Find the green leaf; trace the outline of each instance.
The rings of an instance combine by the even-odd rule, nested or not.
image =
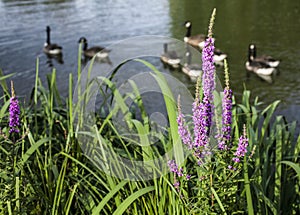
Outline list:
[[[43,138],[38,141],[33,143],[31,147],[26,151],[22,157],[22,158],[19,164],[22,166],[23,166],[32,154],[42,145],[50,140],[50,138]]]
[[[218,196],[218,195],[213,187],[211,187],[211,190],[215,197],[221,209],[224,214],[227,214],[221,201]]]
[[[170,125],[170,129],[173,142],[173,146],[174,154],[176,162],[178,165],[182,164],[184,160],[183,147],[180,140],[178,133],[178,127],[176,119],[177,119],[177,113],[176,100],[174,100],[172,91],[171,91],[167,82],[163,74],[154,66],[148,62],[140,59],[139,59],[135,61],[137,61],[142,63],[146,66],[150,68],[155,74],[152,74],[153,76],[156,80],[163,94],[164,99],[168,115],[168,117]]]
[[[297,174],[297,175],[299,179],[300,182],[300,165],[299,164],[288,161],[282,161],[279,163],[285,164],[293,168]]]
[[[92,213],[93,215],[97,215],[100,214],[100,213],[103,208],[114,195],[123,187],[129,182],[125,180],[121,182],[108,193],[97,206],[97,207],[93,209]]]
[[[143,195],[149,192],[154,190],[154,186],[149,186],[151,187],[148,187],[141,189],[136,192],[132,194],[127,198],[124,201],[116,210],[113,214],[114,215],[119,215],[125,212],[128,207],[138,198]]]

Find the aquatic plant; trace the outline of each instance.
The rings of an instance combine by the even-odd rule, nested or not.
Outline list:
[[[217,134],[218,141],[218,145],[219,149],[224,150],[230,149],[231,145],[231,135],[232,115],[232,91],[229,86],[229,74],[228,67],[226,59],[224,62],[225,80],[225,87],[223,92],[222,107],[222,126],[221,133]]]
[[[13,83],[13,81],[11,81],[11,94],[9,110],[9,126],[10,128],[9,133],[19,133],[19,129],[18,128],[20,125],[20,117],[19,119],[20,113],[20,109],[18,100],[15,94]]]
[[[255,196],[252,189],[255,187],[257,195],[262,193],[261,189],[255,186],[251,187],[250,177],[261,182],[258,178],[253,178],[252,171],[255,172],[251,167],[254,162],[261,165],[261,157],[256,154],[257,146],[254,139],[259,133],[258,124],[253,125],[249,122],[257,123],[258,119],[255,107],[246,106],[240,105],[241,110],[234,106],[232,89],[230,89],[229,80],[229,74],[227,61],[224,62],[225,78],[225,87],[222,95],[222,108],[221,113],[214,109],[214,103],[217,103],[218,98],[214,98],[215,70],[212,59],[214,47],[214,41],[212,38],[212,29],[215,12],[214,10],[210,21],[208,37],[206,44],[202,52],[203,70],[203,76],[201,84],[202,89],[198,89],[200,85],[197,82],[195,97],[192,110],[193,114],[193,134],[188,129],[188,122],[185,121],[185,116],[181,113],[180,100],[178,102],[178,114],[177,118],[178,126],[178,132],[182,141],[192,152],[193,158],[189,158],[185,165],[179,166],[172,160],[170,163],[171,172],[175,173],[174,178],[174,186],[179,196],[186,204],[192,214],[206,213],[229,214],[245,211],[249,214],[255,214],[255,211],[261,213],[266,213],[266,211],[278,211],[279,205],[277,209],[267,203],[267,197],[266,199],[267,209],[263,209],[260,203],[257,203],[259,197]],[[214,140],[212,131],[213,119],[215,119],[218,132]],[[264,119],[263,128],[269,124],[270,116]],[[221,114],[222,120],[221,126],[217,124],[219,116],[213,114]],[[243,117],[239,117],[240,112],[247,115],[247,119],[242,121]],[[249,98],[245,93],[243,101],[249,102]],[[253,137],[247,138],[247,133],[252,133]],[[254,134],[252,125],[258,130]],[[251,119],[249,110],[254,111]],[[188,175],[189,182],[186,179],[183,175]],[[281,184],[281,179],[277,179],[277,183]],[[240,203],[247,205],[245,209]],[[217,142],[217,147],[213,146]],[[278,160],[282,159],[279,155]],[[183,174],[183,168],[186,173]],[[276,175],[280,178],[282,175]],[[277,101],[272,105],[276,105]],[[253,202],[257,202],[256,206]],[[251,142],[249,145],[249,138]],[[274,110],[273,108],[270,115]]]

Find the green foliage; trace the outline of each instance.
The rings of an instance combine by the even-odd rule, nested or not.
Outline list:
[[[299,179],[295,173],[299,166],[299,151],[300,141],[295,139],[295,132],[296,126],[295,122],[287,123],[284,117],[275,115],[275,111],[280,101],[276,101],[265,108],[260,110],[259,105],[261,105],[256,97],[254,105],[250,105],[250,91],[244,91],[242,104],[239,104],[236,109],[237,121],[242,123],[246,123],[249,136],[249,145],[254,149],[252,158],[253,162],[248,168],[250,180],[250,184],[255,214],[296,214],[299,209],[299,203],[300,199],[299,192]],[[292,203],[291,207],[288,202]],[[286,166],[281,164],[288,164]]]
[[[279,102],[276,101],[263,109],[257,99],[251,104],[250,91],[245,90],[241,104],[234,103],[232,133],[232,139],[236,142],[241,134],[243,124],[246,124],[250,151],[243,163],[236,172],[228,169],[232,154],[228,153],[218,153],[205,165],[195,167],[195,158],[189,157],[184,164],[184,169],[194,171],[190,181],[181,179],[180,191],[173,187],[175,180],[172,174],[167,174],[145,181],[131,181],[114,177],[102,171],[82,153],[77,137],[75,120],[84,124],[84,106],[93,92],[90,86],[84,90],[78,87],[79,104],[73,104],[73,75],[69,75],[69,94],[67,98],[61,98],[56,85],[56,70],[47,76],[47,87],[42,84],[38,74],[38,62],[37,60],[36,80],[30,103],[21,107],[21,132],[17,139],[8,134],[8,121],[9,91],[5,81],[8,76],[1,76],[0,80],[4,94],[1,98],[0,121],[1,125],[0,146],[0,214],[146,214],[255,214],[296,214],[300,209],[300,189],[299,185],[300,175],[300,137],[295,139],[296,123],[287,123],[284,117],[274,115]],[[142,103],[140,93],[134,83],[131,84],[133,91],[123,96],[119,93],[117,88],[110,79],[102,79],[117,101],[114,109],[104,118],[98,115],[88,134],[95,141],[105,143],[103,147],[115,150],[114,156],[121,155],[132,160],[148,160],[166,152],[178,142],[176,119],[177,111],[169,96],[164,97],[168,112],[170,127],[166,134],[151,133],[150,122]],[[149,133],[160,141],[154,146],[145,146],[133,147],[137,140],[122,136],[112,122],[112,115],[123,110],[125,120],[131,131],[146,142],[151,141],[144,134]],[[164,95],[170,95],[168,85],[159,71],[147,62],[138,60],[153,70],[153,75]],[[143,116],[143,120],[135,119],[126,106],[125,100],[130,97],[136,98],[135,103]],[[182,159],[182,145],[176,145],[177,159]],[[106,164],[113,166],[117,171],[122,172],[122,168],[112,161]],[[161,170],[150,167],[155,176],[162,174]],[[76,83],[81,81],[80,59],[79,57],[78,79]],[[215,101],[220,104],[221,96]]]

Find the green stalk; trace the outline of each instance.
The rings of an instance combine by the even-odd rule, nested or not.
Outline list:
[[[73,198],[77,188],[79,184],[78,182],[77,184],[75,184],[71,190],[72,190],[71,194],[69,198],[68,204],[65,206],[67,206],[65,210],[65,213],[66,215],[69,214],[69,213],[72,203]]]
[[[78,95],[78,101],[80,101],[81,89],[81,63],[82,47],[82,43],[80,43],[78,49],[78,58],[77,63],[78,61],[77,74],[77,79]]]
[[[14,214],[12,213],[11,204],[9,200],[8,200],[7,199],[7,204],[8,214],[10,215]]]
[[[37,58],[36,61],[36,69],[35,80],[34,97],[34,111],[35,115],[34,113],[35,127],[35,134],[38,134],[38,124],[37,115],[38,117],[37,110],[37,101],[38,87],[39,71],[39,58]]]
[[[68,99],[69,107],[68,105],[69,117],[69,134],[70,132],[72,137],[73,135],[73,131],[74,133],[73,126],[73,91],[72,93],[73,85],[73,77],[71,72],[69,75],[69,95]]]
[[[224,215],[228,215],[227,214],[222,203],[217,194],[214,188],[212,186],[211,189],[213,195],[216,199]]]
[[[57,178],[56,189],[53,203],[52,210],[52,215],[54,215],[58,214],[59,210],[59,206],[61,202],[61,198],[64,191],[63,187],[66,173],[67,165],[68,158],[66,156],[65,159],[62,165],[62,168],[59,175],[58,180]]]
[[[277,125],[276,128],[276,148],[275,155],[276,153],[275,164],[275,170],[276,168],[275,175],[275,182],[274,191],[275,199],[275,203],[277,207],[277,214],[280,213],[281,193],[281,187],[282,169],[281,163],[282,159],[282,154],[283,146],[282,137],[283,139],[282,131],[282,127],[279,125]]]
[[[244,168],[244,181],[246,193],[247,205],[247,209],[248,215],[254,215],[254,212],[252,198],[250,184],[250,182],[248,174],[248,167],[246,157],[245,155],[243,164]]]
[[[20,183],[19,185],[20,182],[19,177],[16,177],[15,185],[15,189],[16,203],[16,210],[19,214],[20,210],[20,191],[19,193],[20,189],[19,191],[20,187]]]

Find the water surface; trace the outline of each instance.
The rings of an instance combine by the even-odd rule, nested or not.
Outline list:
[[[85,36],[91,45],[97,45],[108,46],[117,42],[134,36],[151,35],[167,36],[182,40],[185,30],[182,25],[185,20],[191,20],[193,24],[193,33],[206,33],[210,15],[213,8],[217,7],[217,14],[214,31],[216,40],[216,46],[225,51],[228,55],[232,87],[235,93],[239,97],[244,87],[252,91],[253,97],[258,96],[267,104],[276,100],[282,100],[278,113],[283,113],[291,120],[300,120],[300,59],[300,5],[300,1],[266,0],[240,1],[236,0],[229,1],[181,0],[140,1],[128,0],[113,0],[104,1],[88,0],[0,0],[0,12],[1,16],[0,29],[0,67],[5,74],[16,73],[13,77],[18,95],[27,97],[34,84],[36,58],[39,57],[40,63],[40,77],[43,82],[54,67],[57,71],[58,86],[64,93],[67,89],[69,73],[77,74],[77,62],[78,40],[81,36]],[[278,74],[273,77],[270,83],[251,73],[246,72],[244,66],[247,56],[248,45],[252,42],[258,46],[258,54],[267,54],[282,60]],[[45,28],[48,24],[52,27],[51,40],[63,46],[63,64],[59,64],[55,59],[50,60],[43,54],[42,49],[45,39]],[[175,72],[174,75],[187,85],[192,86],[192,82],[183,75]],[[220,66],[217,70],[220,79],[222,79],[222,69]],[[158,61],[157,65],[162,69],[162,65]]]

